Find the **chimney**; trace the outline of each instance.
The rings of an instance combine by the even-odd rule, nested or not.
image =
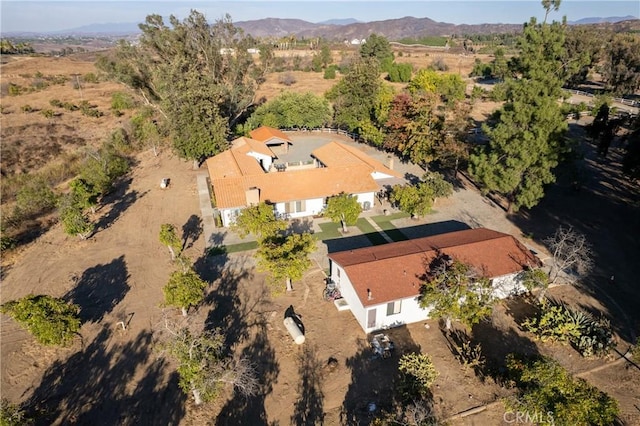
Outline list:
[[[387,157],[389,161],[389,166],[387,167],[391,170],[395,169],[394,168],[394,161],[393,156],[390,155]]]
[[[255,187],[251,187],[245,191],[246,201],[247,205],[250,206],[259,204],[260,195],[260,191],[259,188]]]
[[[367,289],[367,294],[368,300],[372,300],[373,299],[372,292],[370,289]]]

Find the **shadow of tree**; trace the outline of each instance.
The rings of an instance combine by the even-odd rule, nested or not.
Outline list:
[[[224,239],[227,234],[226,230],[225,232],[212,233],[208,238],[208,240],[205,245],[206,249],[205,251],[205,255],[211,257],[215,256],[224,255],[226,260],[227,248],[224,244]]]
[[[84,322],[97,322],[102,320],[104,315],[112,311],[123,299],[131,287],[127,282],[129,275],[123,254],[106,265],[99,264],[84,271],[81,277],[76,278],[76,286],[64,296],[64,300],[80,305],[80,319]]]
[[[216,275],[214,287],[204,302],[213,305],[205,321],[205,328],[219,328],[224,330],[225,346],[231,350],[247,343],[238,356],[248,359],[253,365],[260,380],[259,390],[255,396],[245,397],[237,393],[224,405],[215,421],[215,425],[268,424],[264,403],[266,397],[272,390],[272,386],[276,379],[279,369],[275,353],[267,337],[266,305],[270,299],[267,287],[260,282],[252,282],[250,288],[242,288],[242,282],[253,279],[253,273],[246,256],[232,256],[224,255],[203,258],[201,264],[207,276]]]
[[[259,390],[256,395],[246,398],[237,394],[224,405],[216,419],[215,424],[219,426],[254,425],[270,425],[264,404],[266,396],[271,393],[279,371],[279,366],[276,360],[275,351],[272,347],[267,336],[266,323],[258,325],[256,334],[249,345],[243,349],[241,356],[245,357],[251,360],[256,368],[256,372],[260,380]],[[276,422],[271,425],[277,426]]]
[[[266,286],[261,286],[265,289],[261,295],[252,295],[240,287],[241,280],[250,280],[253,276],[252,270],[244,266],[246,262],[245,256],[229,258],[223,264],[219,263],[222,257],[226,258],[226,256],[218,256],[208,259],[214,263],[214,273],[220,274],[213,289],[205,299],[206,303],[214,306],[209,313],[205,322],[205,327],[214,328],[218,327],[224,330],[226,347],[231,347],[249,337],[250,328],[263,320],[259,316],[263,305],[269,296]]]
[[[392,412],[395,399],[396,401],[395,389],[398,373],[398,361],[403,354],[420,352],[420,346],[416,344],[405,325],[384,331],[396,347],[395,354],[390,358],[384,359],[375,356],[368,341],[359,340],[357,353],[346,360],[346,365],[351,371],[351,380],[343,402],[341,416],[341,423],[347,425],[362,425],[369,424],[376,413],[369,410],[370,404],[374,403],[378,410]]]
[[[471,344],[480,344],[482,348],[482,353],[486,359],[486,363],[483,372],[484,376],[490,376],[498,383],[502,383],[506,375],[506,358],[508,354],[515,353],[527,356],[536,356],[540,354],[536,345],[531,339],[521,335],[514,329],[510,327],[506,330],[498,327],[490,321],[483,321],[473,326]]]
[[[291,418],[291,423],[298,425],[310,425],[323,424],[324,420],[324,395],[322,391],[322,384],[323,364],[318,358],[316,346],[305,345],[302,350],[298,355],[298,371],[300,378],[298,385],[297,391],[300,396],[298,400],[294,405],[294,413]]]
[[[184,249],[192,247],[194,243],[198,240],[203,231],[203,227],[202,220],[199,215],[192,214],[182,228],[182,240],[183,242],[182,247],[183,251]]]
[[[297,234],[308,233],[313,233],[314,229],[313,228],[313,220],[309,218],[297,218],[293,219],[289,222],[289,226],[286,232],[288,234],[293,233]]]
[[[640,282],[637,278],[640,274],[640,264],[637,260],[640,249],[637,236],[640,232],[640,187],[627,179],[622,172],[622,150],[616,147],[611,148],[607,159],[599,158],[595,147],[582,137],[580,147],[584,157],[574,161],[575,165],[563,164],[557,177],[557,182],[545,191],[545,196],[538,205],[527,211],[522,211],[509,218],[526,234],[532,235],[539,244],[545,245],[545,238],[552,235],[559,226],[569,227],[585,235],[593,248],[594,270],[580,282],[580,290],[598,301],[605,309],[605,314],[613,319],[612,326],[621,337],[633,341],[636,331],[634,325],[640,321]],[[613,275],[616,281],[610,280]],[[576,188],[576,178],[579,184]]]
[[[105,207],[110,206],[108,212],[101,217],[96,224],[95,232],[106,229],[113,225],[122,214],[134,203],[145,195],[148,191],[141,193],[135,190],[127,192],[132,181],[132,179],[130,178],[123,181],[116,187],[115,191],[105,196],[102,201],[103,207],[99,208],[101,212]]]
[[[178,386],[178,378],[176,372],[167,376],[164,361],[158,360],[148,365],[152,341],[152,333],[145,329],[127,343],[113,342],[113,326],[104,327],[86,348],[63,361],[56,361],[44,374],[40,383],[24,406],[33,413],[37,425],[61,424],[98,425],[129,424],[178,424],[184,415],[185,396]],[[138,375],[143,375],[132,390],[130,385]]]

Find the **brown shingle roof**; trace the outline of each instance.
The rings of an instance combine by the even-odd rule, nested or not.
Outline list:
[[[284,133],[278,129],[273,128],[265,126],[262,126],[250,132],[251,138],[261,142],[265,142],[273,138],[283,139],[281,140],[291,142],[293,141]]]
[[[539,266],[540,262],[532,253],[517,240],[513,236],[484,228],[480,228],[454,232],[411,240],[329,254],[330,259],[344,268],[364,307],[419,295],[421,280],[425,273],[428,265],[437,255],[439,251],[476,268],[486,277],[493,278],[521,271],[525,265]],[[367,289],[371,290],[373,299],[369,301]]]

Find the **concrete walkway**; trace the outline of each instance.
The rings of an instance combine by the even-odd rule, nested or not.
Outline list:
[[[204,243],[204,250],[206,251],[212,244],[212,240],[211,236],[216,232],[214,217],[214,210],[211,203],[211,197],[206,173],[197,175],[197,187],[203,227]]]
[[[365,217],[365,218],[381,236],[389,243],[393,242],[393,240],[386,234],[384,230],[381,229],[375,221],[373,221],[371,217]]]

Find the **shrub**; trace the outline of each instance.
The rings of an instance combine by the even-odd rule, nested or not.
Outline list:
[[[540,305],[540,313],[535,317],[526,320],[521,324],[524,329],[536,335],[542,342],[549,341],[568,342],[585,357],[606,355],[615,345],[609,321],[603,318],[596,320],[589,314],[581,310],[573,309],[562,303],[544,299]]]
[[[111,97],[111,109],[116,110],[123,110],[130,109],[135,107],[135,102],[133,98],[129,94],[122,92],[114,92]]]
[[[431,65],[432,68],[438,71],[448,71],[449,68],[442,58],[437,58],[439,59],[434,60]]]
[[[32,107],[28,104],[21,106],[21,111],[25,113],[29,113],[34,111],[33,107]]]
[[[55,194],[42,177],[37,175],[27,175],[16,195],[16,206],[22,213],[31,216],[46,211],[50,211],[56,206],[57,198]]]
[[[47,345],[68,345],[80,328],[79,310],[78,306],[47,295],[29,295],[21,299],[8,302],[0,306],[0,311],[11,316],[34,336],[39,343]]]
[[[619,412],[619,408],[615,399],[591,385],[582,379],[573,378],[569,372],[553,359],[544,357],[528,359],[518,358],[512,354],[507,357],[507,366],[509,374],[515,382],[520,391],[519,396],[506,402],[509,407],[520,412],[537,413],[543,413],[549,416],[548,423],[562,425],[609,425],[613,424]]]
[[[286,86],[290,86],[296,83],[296,77],[289,73],[286,73],[279,76],[279,83],[282,84]]]
[[[325,69],[323,78],[326,79],[335,79],[336,77],[336,69],[333,67],[329,67]]]
[[[420,353],[410,353],[402,356],[398,364],[398,368],[401,373],[400,388],[402,394],[405,400],[410,400],[419,396],[423,396],[429,392],[429,388],[431,387],[438,375],[438,373],[429,355]]]
[[[58,99],[51,99],[49,102],[49,104],[53,107],[62,108],[64,104]]]
[[[91,72],[86,74],[82,77],[82,78],[84,82],[91,83],[98,83],[99,81],[98,76],[95,74]]]
[[[49,119],[53,118],[55,114],[53,110],[49,109],[46,109],[39,112],[46,118]]]
[[[68,111],[76,111],[80,108],[78,106],[70,102],[64,102],[62,105],[63,108]]]
[[[26,90],[21,86],[10,82],[8,85],[8,94],[11,96],[17,96],[23,93]]]

